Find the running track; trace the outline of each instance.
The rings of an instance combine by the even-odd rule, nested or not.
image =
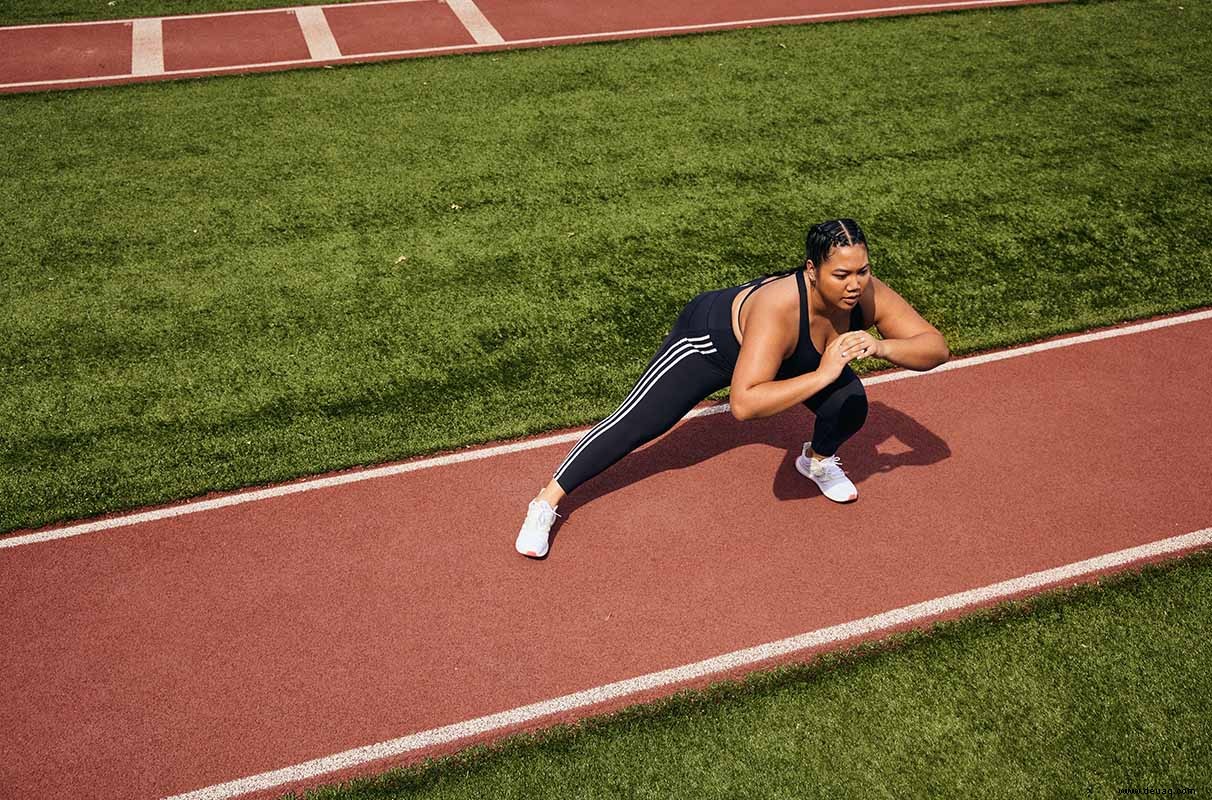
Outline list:
[[[511,551],[524,506],[580,432],[225,496],[165,509],[0,538],[0,575],[7,605],[0,622],[0,797],[263,797],[408,762],[518,730],[583,716],[937,619],[977,606],[1212,544],[1212,416],[1205,413],[1212,375],[1189,359],[1212,337],[1212,310],[966,359],[926,374],[895,372],[867,380],[872,416],[842,455],[862,494],[856,505],[832,505],[793,469],[793,458],[810,421],[801,407],[767,420],[739,424],[719,406],[701,408],[671,432],[587,484],[566,502],[548,559],[529,561]]]
[[[440,54],[495,50],[831,20],[1046,2],[1055,0],[684,0],[668,3],[634,0],[375,0],[365,2],[241,12],[0,28],[0,93],[57,89],[386,60]]]

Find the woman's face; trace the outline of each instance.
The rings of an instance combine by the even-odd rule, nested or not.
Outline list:
[[[849,310],[855,306],[871,279],[871,270],[866,246],[861,244],[833,248],[823,263],[816,268],[816,289],[824,300],[830,305]]]

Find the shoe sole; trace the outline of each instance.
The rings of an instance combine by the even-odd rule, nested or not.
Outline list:
[[[857,493],[845,500],[837,500],[827,495],[810,473],[808,461],[803,455],[796,458],[795,467],[799,473],[810,480],[817,485],[823,496],[835,503],[844,504],[855,502],[857,499]]]
[[[549,548],[544,548],[540,553],[533,550],[523,550],[515,545],[515,551],[522,555],[530,558],[539,559],[543,558],[547,555]]]

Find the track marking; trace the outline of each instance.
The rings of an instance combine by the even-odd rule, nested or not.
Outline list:
[[[473,0],[447,0],[447,4],[450,9],[458,18],[478,44],[489,45],[496,45],[506,43],[503,38],[475,4]]]
[[[1023,0],[961,0],[957,2],[943,2],[918,5],[879,7],[839,12],[826,12],[794,16],[750,19],[716,23],[613,31],[511,40],[507,43],[510,48],[548,43],[601,41],[622,37],[719,30],[769,24],[786,24],[828,19],[869,17],[885,13],[904,11],[929,11],[1023,5]],[[282,68],[309,66],[313,63],[311,58],[270,62],[166,71],[162,75],[178,78],[225,75],[266,68]],[[359,63],[400,57],[474,52],[486,46],[476,43],[389,51],[343,56],[340,61]],[[63,79],[0,83],[0,89],[84,86],[105,82],[119,82],[131,76],[123,74]],[[114,20],[46,25],[0,27],[0,31],[17,29],[112,24],[134,20]],[[287,9],[262,9],[250,11],[189,15],[163,19],[197,18],[211,16],[227,16],[244,13],[277,13]],[[420,2],[432,0],[371,0],[365,3],[340,4],[341,7],[399,2]],[[1042,0],[1042,2],[1060,2],[1060,0]]]
[[[278,486],[235,493],[207,500],[188,502],[175,506],[109,518],[0,539],[0,549],[66,538],[94,532],[159,520],[303,492],[396,475],[419,470],[494,457],[579,440],[587,429],[548,436],[532,440],[480,448],[404,463],[360,470]],[[1212,319],[1212,308],[1187,314],[1114,328],[958,359],[926,372],[902,370],[862,380],[865,386],[927,376],[939,373],[1117,337],[1132,335],[1174,326]],[[728,412],[729,403],[692,410],[682,420]]]
[[[159,18],[165,20],[195,19],[253,14],[270,14],[296,11],[306,8],[345,8],[361,6],[426,2],[435,2],[435,0],[362,0],[358,2],[340,3],[312,6],[264,8],[259,8],[222,12],[212,12],[167,16]],[[0,31],[45,29],[134,23],[144,18],[128,18],[122,19],[89,20],[74,22],[30,24],[26,25],[0,26]]]
[[[926,621],[944,614],[982,604],[1004,600],[1023,593],[1069,582],[1111,569],[1212,544],[1212,527],[1111,553],[978,588],[941,597],[747,649],[738,650],[693,663],[573,693],[556,698],[350,750],[287,767],[178,795],[168,800],[222,800],[307,779],[479,735],[495,732],[547,717],[660,688],[717,675],[811,649]]]
[[[305,39],[312,60],[329,60],[341,58],[342,54],[339,49],[325,15],[323,8],[317,7],[305,7],[295,9],[295,15]]]
[[[165,72],[163,46],[162,23],[159,18],[133,20],[132,26],[132,75],[159,75]]]

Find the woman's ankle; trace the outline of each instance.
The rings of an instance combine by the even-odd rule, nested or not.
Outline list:
[[[536,496],[536,500],[546,501],[553,509],[557,507],[558,503],[561,502],[564,496],[564,492],[557,487],[554,488],[550,485],[546,487]]]

